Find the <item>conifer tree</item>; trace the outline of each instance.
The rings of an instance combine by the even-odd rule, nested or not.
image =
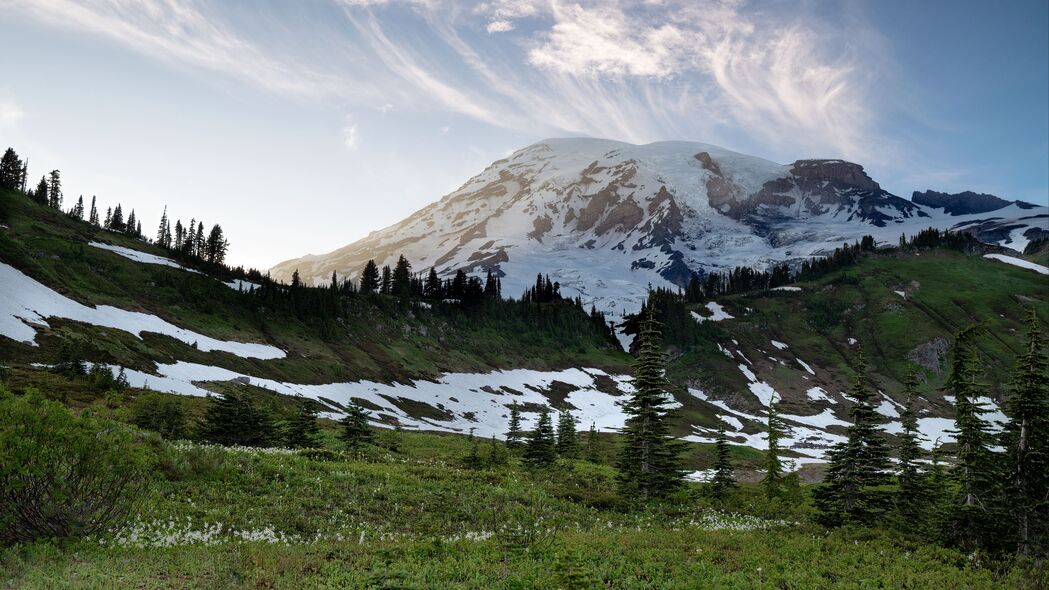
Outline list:
[[[670,410],[668,406],[670,385],[665,376],[665,362],[662,347],[661,326],[650,309],[640,326],[638,335],[639,349],[633,364],[633,393],[623,406],[623,411],[627,416],[622,432],[624,443],[617,462],[620,488],[626,493],[633,494],[642,501],[666,495],[682,484],[684,473],[680,466],[680,443],[672,438],[669,429]]]
[[[125,230],[127,234],[131,235],[135,235],[136,229],[136,216],[133,208],[128,217],[126,224]]]
[[[718,500],[723,499],[737,487],[728,441],[725,430],[724,422],[719,420],[717,437],[715,443],[716,457],[714,467],[714,474],[710,482],[711,495]]]
[[[780,441],[784,434],[784,425],[778,415],[778,403],[774,396],[770,401],[766,427],[767,449],[765,455],[765,475],[761,481],[766,497],[770,499],[778,497],[782,494],[783,481],[784,477],[782,463],[780,457]]]
[[[170,248],[170,226],[166,211],[166,207],[165,205],[159,224],[156,240],[156,244],[161,247],[166,248]]]
[[[20,190],[23,185],[23,163],[13,148],[8,147],[0,159],[0,188],[12,190]]]
[[[223,445],[237,445],[259,447],[270,446],[276,442],[276,427],[273,419],[269,412],[253,403],[247,395],[243,393],[230,391],[221,393],[216,397],[212,397],[201,425],[199,435],[206,441]]]
[[[951,473],[959,488],[951,514],[952,526],[948,536],[963,548],[968,550],[987,545],[991,540],[996,517],[992,512],[1000,476],[991,447],[994,442],[989,423],[982,417],[989,411],[979,399],[985,390],[979,379],[981,369],[973,341],[979,328],[977,324],[963,330],[956,336],[951,367],[944,385],[944,392],[955,397],[956,418],[955,423],[956,457],[955,466]]]
[[[125,228],[124,218],[121,204],[118,203],[112,210],[112,214],[109,218],[108,228],[117,231],[123,231]]]
[[[901,414],[901,423],[903,431],[898,437],[898,456],[897,479],[899,486],[896,502],[897,512],[901,524],[908,527],[915,526],[926,518],[931,500],[928,478],[919,461],[923,455],[920,443],[920,437],[914,405],[918,395],[919,376],[916,370],[912,370],[907,377],[904,393],[906,397],[905,409]]]
[[[886,491],[880,488],[888,483],[891,464],[889,458],[889,448],[882,429],[876,424],[879,417],[874,405],[874,393],[868,385],[868,369],[861,351],[857,364],[855,381],[849,395],[855,402],[849,411],[851,423],[846,429],[846,440],[832,448],[824,485],[815,492],[815,501],[824,521],[832,524],[847,523],[867,525],[875,524],[885,514],[890,499]]]
[[[360,293],[374,293],[379,289],[380,283],[379,270],[374,260],[368,260],[362,271],[360,282]]]
[[[206,253],[206,237],[204,233],[204,226],[202,221],[198,223],[197,229],[194,235],[194,240],[192,246],[192,255],[193,255],[199,258],[204,258]]]
[[[214,224],[206,239],[203,251],[203,256],[207,262],[214,264],[223,264],[228,250],[228,242],[224,236],[222,228],[219,224]]]
[[[373,433],[369,421],[370,415],[361,406],[351,401],[347,406],[346,415],[340,422],[342,429],[340,437],[351,449],[359,449],[364,445],[372,443],[373,439]]]
[[[442,287],[440,279],[437,274],[435,268],[431,267],[424,285],[424,297],[428,299],[435,300],[441,299],[441,293]]]
[[[61,210],[63,197],[61,187],[60,170],[52,170],[49,175],[47,201],[49,206],[55,209]]]
[[[509,428],[506,439],[507,447],[512,448],[519,448],[522,444],[523,434],[521,430],[520,415],[520,409],[515,399],[510,407]]]
[[[110,229],[112,225],[112,208],[107,206],[107,210],[103,226],[105,229]]]
[[[588,432],[586,448],[586,460],[596,464],[601,462],[600,443],[596,429],[596,425],[593,421]]]
[[[559,455],[565,458],[578,458],[579,446],[578,438],[575,426],[576,420],[574,416],[567,410],[561,410],[558,415],[556,448]]]
[[[524,461],[531,466],[544,466],[552,464],[557,459],[555,435],[548,407],[544,407],[540,414],[536,427],[529,437],[524,454]]]
[[[410,297],[411,293],[411,265],[405,257],[400,255],[391,276],[390,283],[390,292],[397,297]]]
[[[317,422],[317,411],[311,402],[304,400],[299,403],[296,415],[288,424],[286,439],[289,447],[294,448],[311,448],[315,446],[320,432]]]
[[[389,265],[384,265],[382,270],[379,290],[381,294],[389,295],[391,293],[392,277],[392,272]]]
[[[100,221],[98,211],[96,207],[96,198],[93,194],[91,201],[91,204],[88,222],[95,227],[100,227]]]
[[[77,202],[71,210],[69,215],[75,219],[83,220],[84,212],[84,204],[82,195],[80,195]]]
[[[42,176],[32,196],[34,201],[45,206],[49,204],[48,191],[48,185],[46,176]]]
[[[1049,359],[1046,352],[1046,342],[1041,332],[1035,308],[1029,308],[1026,320],[1026,343],[1018,358],[1005,409],[1008,417],[1002,439],[1009,458],[1010,489],[1006,499],[1006,506],[1014,517],[1017,554],[1022,557],[1044,556],[1049,548]]]

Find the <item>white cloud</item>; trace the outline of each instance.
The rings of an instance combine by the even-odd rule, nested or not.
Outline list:
[[[359,135],[358,124],[348,124],[343,129],[343,141],[345,146],[353,150],[358,149]]]
[[[489,22],[486,26],[486,31],[489,33],[498,33],[507,32],[512,30],[516,27],[511,21],[505,20],[497,20]]]
[[[23,118],[24,113],[20,106],[13,100],[9,99],[0,99],[0,129],[5,129],[13,127]]]

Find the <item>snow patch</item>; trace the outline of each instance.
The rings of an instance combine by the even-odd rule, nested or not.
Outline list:
[[[784,343],[775,340],[771,340],[771,344],[778,349],[783,350],[787,349],[788,345]]]
[[[1049,275],[1049,268],[1026,260],[1000,254],[987,254],[983,257],[996,260],[1019,267],[1031,270],[1044,275]]]

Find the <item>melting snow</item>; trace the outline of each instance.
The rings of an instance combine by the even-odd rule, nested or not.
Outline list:
[[[771,289],[774,291],[799,292],[802,291],[802,287],[792,286],[782,286]]]
[[[734,319],[734,317],[727,313],[721,305],[712,301],[706,304],[706,308],[711,312],[710,316],[705,317],[693,311],[692,315],[696,321],[701,323],[705,321],[720,321],[728,319]]]
[[[1049,268],[1026,260],[1009,256],[998,254],[987,254],[983,257],[996,260],[1009,264],[1034,271],[1044,275],[1049,275]]]
[[[200,274],[199,271],[185,267],[175,261],[168,258],[155,255],[124,247],[93,241],[88,245],[98,248],[110,251],[124,257],[137,262],[149,264],[154,264],[172,267]]]
[[[806,391],[806,396],[813,401],[826,401],[833,404],[838,403],[831,398],[823,388],[819,387],[812,387]]]
[[[8,265],[0,263],[0,335],[35,346],[36,330],[31,324],[47,325],[47,318],[55,317],[79,321],[93,325],[122,330],[140,336],[145,332],[157,333],[169,336],[204,351],[224,351],[245,358],[273,359],[285,357],[285,351],[269,345],[218,340],[174,325],[154,315],[129,311],[110,306],[89,307],[68,298],[47,287]]]
[[[816,374],[812,368],[809,365],[799,358],[795,357],[795,359],[805,370],[807,372],[811,375],[815,376]]]
[[[784,343],[775,340],[771,340],[771,344],[778,349],[783,350],[787,349],[788,345]]]

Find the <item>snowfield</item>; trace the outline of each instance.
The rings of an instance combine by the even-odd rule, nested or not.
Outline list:
[[[243,358],[274,359],[285,357],[285,351],[269,345],[218,340],[174,325],[154,315],[129,311],[110,306],[89,307],[66,297],[47,287],[8,265],[0,263],[0,335],[36,346],[36,329],[33,324],[48,327],[47,318],[62,318],[125,331],[139,337],[146,332],[166,335],[204,351],[224,351]]]
[[[992,259],[1016,266],[1034,271],[1044,275],[1049,275],[1049,268],[1026,260],[1009,256],[998,254],[985,254],[984,258]]]
[[[112,252],[136,262],[166,266],[200,274],[198,271],[184,266],[171,259],[119,246],[93,241],[88,244],[94,247]]]

